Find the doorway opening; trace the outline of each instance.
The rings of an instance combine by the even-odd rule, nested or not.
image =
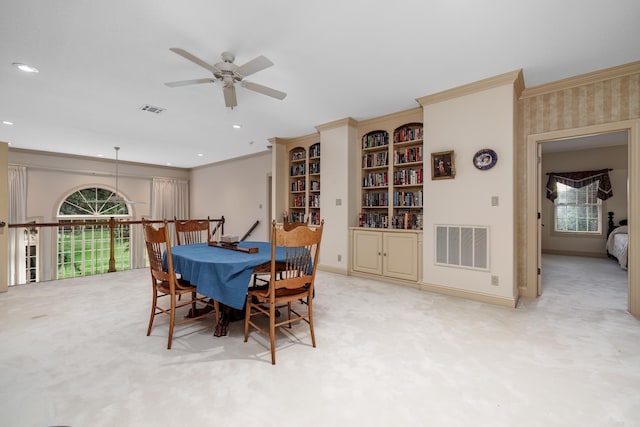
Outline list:
[[[637,225],[640,221],[640,200],[637,195],[640,191],[640,120],[631,120],[531,135],[527,136],[527,186],[528,190],[526,205],[526,234],[527,238],[526,277],[527,283],[522,295],[529,297],[536,297],[541,291],[541,243],[542,214],[540,210],[542,195],[542,170],[541,166],[542,145],[551,141],[567,140],[582,137],[615,132],[627,132],[628,174],[627,197],[627,216],[629,224],[628,283],[628,311],[636,316],[640,316],[640,269],[635,266],[640,266],[640,253],[634,249],[637,238]]]
[[[607,258],[608,237],[611,231],[609,221],[613,224],[611,228],[627,221],[628,215],[628,148],[629,132],[625,130],[615,131],[540,142],[540,171],[538,183],[538,211],[541,215],[539,230],[540,266],[541,270],[538,295],[544,294],[547,265],[553,265],[553,272],[563,272],[567,286],[584,271],[586,266],[605,260],[613,265],[617,262]],[[548,197],[547,181],[551,174],[574,173],[583,171],[605,171],[602,181],[606,180],[611,183],[611,191],[598,195],[600,180],[587,184],[591,180],[556,182],[553,202]],[[601,287],[620,286],[620,274],[616,273],[616,280],[607,281],[606,276],[598,278]],[[620,265],[622,276],[626,276],[626,255]],[[624,295],[627,299],[628,280],[624,281]],[[589,276],[583,277],[585,288],[591,281]],[[563,281],[555,280],[548,282],[562,287]]]

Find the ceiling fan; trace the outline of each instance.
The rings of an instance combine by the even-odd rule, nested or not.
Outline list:
[[[170,82],[164,84],[170,87],[176,87],[188,85],[208,83],[222,82],[225,102],[226,107],[232,108],[237,106],[235,83],[239,82],[241,86],[247,89],[281,100],[286,97],[286,93],[274,89],[266,86],[244,80],[244,78],[257,72],[274,65],[269,59],[262,55],[257,57],[241,66],[234,64],[235,56],[229,52],[223,52],[221,56],[222,61],[213,65],[209,64],[185,50],[178,48],[170,48],[170,50],[204,68],[212,73],[214,78],[204,78],[189,80]]]

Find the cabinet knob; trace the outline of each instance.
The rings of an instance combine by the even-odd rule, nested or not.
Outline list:
[[[0,228],[4,227],[6,224],[4,221],[0,221]]]
[[[387,256],[387,253],[384,253],[383,256]]]
[[[381,254],[379,251],[378,255],[380,256]]]

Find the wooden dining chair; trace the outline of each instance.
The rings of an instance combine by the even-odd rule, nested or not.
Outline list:
[[[277,227],[273,220],[272,227],[270,274],[269,286],[265,289],[249,289],[246,303],[245,318],[244,341],[247,342],[251,326],[270,338],[271,360],[275,365],[275,328],[285,325],[291,326],[293,322],[304,321],[309,325],[312,344],[316,348],[313,319],[313,300],[315,276],[319,253],[324,221],[319,226],[312,228],[306,225],[296,227],[290,231]],[[276,309],[287,307],[288,315],[286,319],[276,321]],[[256,322],[256,316],[267,316],[269,323],[268,331]],[[276,248],[280,248],[285,251],[285,260],[276,261]],[[301,304],[294,309],[293,303],[306,299],[306,304]]]
[[[206,243],[209,241],[210,233],[210,219],[208,216],[206,220],[179,220],[174,216],[174,224],[176,233],[177,243],[179,245],[202,243]]]
[[[269,284],[269,278],[271,270],[269,265],[264,266],[260,266],[254,269],[253,280],[253,288],[264,287]],[[282,228],[287,231],[289,231],[297,227],[308,225],[304,222],[289,222],[286,217],[282,225]]]
[[[171,350],[174,326],[185,323],[216,315],[218,308],[209,298],[197,295],[195,286],[177,279],[173,266],[170,241],[167,221],[165,220],[163,226],[156,228],[149,222],[142,219],[144,235],[149,261],[153,294],[151,312],[147,333],[147,337],[150,335],[156,315],[165,314],[169,316],[169,327],[167,348]],[[180,320],[176,320],[178,308],[191,306],[189,314]],[[165,301],[168,299],[169,308],[158,305],[161,299]],[[176,300],[183,295],[190,295],[190,299],[183,301]],[[203,303],[208,310],[197,307],[197,303]],[[166,269],[163,265],[163,253],[166,253]]]

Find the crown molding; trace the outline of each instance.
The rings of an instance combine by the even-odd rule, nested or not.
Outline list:
[[[357,127],[359,123],[358,121],[350,117],[346,118],[337,120],[323,124],[315,126],[316,130],[320,132],[326,131],[335,128],[352,126],[353,127]]]
[[[441,102],[457,98],[493,88],[510,84],[514,85],[517,94],[524,88],[524,83],[522,75],[522,69],[518,69],[513,71],[454,88],[415,99],[419,103],[423,106]]]
[[[634,62],[575,76],[545,84],[525,89],[521,95],[521,99],[539,96],[589,84],[640,73],[640,61]]]

